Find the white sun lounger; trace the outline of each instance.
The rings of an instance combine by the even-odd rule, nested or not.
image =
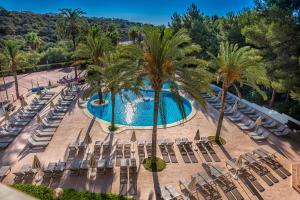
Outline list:
[[[38,142],[35,141],[31,138],[29,138],[28,141],[28,145],[32,148],[44,148],[48,146],[49,142],[50,141],[46,141]]]

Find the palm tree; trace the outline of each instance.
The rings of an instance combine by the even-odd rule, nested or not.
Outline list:
[[[261,91],[258,85],[264,85],[268,86],[269,82],[267,78],[266,71],[262,62],[262,58],[259,56],[257,51],[248,46],[246,46],[239,48],[237,44],[231,44],[227,42],[220,43],[220,50],[216,58],[213,54],[210,54],[212,58],[211,64],[216,68],[217,72],[217,81],[221,81],[222,83],[221,109],[219,117],[218,122],[216,133],[216,141],[220,143],[220,135],[224,114],[227,93],[228,89],[233,85],[239,95],[240,93],[236,84],[245,85],[249,86],[253,88],[259,92],[265,99],[266,97],[265,92]]]
[[[136,42],[139,36],[139,31],[137,27],[131,27],[128,32],[129,39],[132,40],[133,43],[137,43]]]
[[[165,115],[164,117],[165,109],[163,100],[160,96],[164,82],[168,81],[171,87],[170,91],[174,96],[179,109],[183,117],[186,117],[185,111],[180,93],[184,92],[188,93],[205,106],[205,102],[203,98],[200,94],[200,92],[206,92],[210,91],[209,84],[212,77],[204,67],[199,67],[200,61],[194,55],[195,52],[199,52],[200,47],[191,43],[191,39],[190,38],[185,30],[179,30],[177,33],[173,34],[171,29],[147,27],[144,32],[145,36],[143,46],[137,46],[133,54],[140,60],[140,67],[138,79],[148,79],[154,91],[154,101],[152,139],[152,155],[151,160],[154,165],[156,162],[157,131],[158,115],[161,114],[164,123]]]
[[[79,38],[82,26],[82,16],[86,13],[79,9],[80,8],[74,9],[68,9],[64,8],[66,9],[60,9],[60,14],[61,18],[58,21],[57,27],[59,32],[61,33],[63,37],[67,37],[71,39],[73,47],[73,52],[76,50],[78,39]],[[74,68],[75,70],[75,76],[76,80],[78,77],[77,70],[77,66],[76,64]]]
[[[90,66],[87,73],[87,77],[89,84],[90,82],[90,87],[86,91],[84,96],[88,96],[98,91],[99,96],[99,85],[91,83],[101,80],[101,88],[103,88],[105,92],[110,92],[110,97],[112,108],[112,114],[110,130],[113,131],[116,129],[115,124],[115,98],[117,94],[124,96],[127,100],[131,101],[129,100],[126,95],[123,95],[123,89],[127,88],[125,89],[132,91],[136,94],[140,94],[138,89],[141,84],[136,84],[136,67],[135,63],[130,60],[123,58],[122,54],[119,51],[109,52],[104,55],[103,59],[103,63],[105,63],[105,68],[94,65]]]
[[[33,51],[35,51],[38,47],[43,41],[37,34],[38,33],[33,32],[29,32],[25,35],[25,39],[27,44],[31,49]]]
[[[5,40],[3,43],[3,54],[9,62],[10,68],[13,74],[15,82],[16,96],[18,99],[20,98],[19,91],[17,75],[17,71],[18,63],[20,55],[20,45],[14,40]]]
[[[94,67],[92,67],[89,71],[88,69],[87,77],[87,81],[98,88],[98,92],[99,102],[100,104],[103,103],[102,93],[102,89],[101,80],[102,80],[101,75],[99,70],[96,70],[95,66],[102,67],[106,66],[103,60],[104,53],[112,49],[112,45],[110,39],[103,33],[101,31],[98,27],[93,26],[88,32],[83,42],[79,44],[78,48],[74,54],[76,58],[77,57],[90,60],[90,61]]]

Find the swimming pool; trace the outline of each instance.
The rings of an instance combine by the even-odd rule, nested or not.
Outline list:
[[[119,95],[116,95],[115,114],[115,118],[116,124],[131,126],[152,126],[153,120],[154,92],[151,90],[140,90],[144,97],[138,97],[130,91],[123,91],[129,97],[130,101]],[[167,91],[162,91],[160,95],[164,102],[166,113],[166,125],[177,122],[183,119],[175,101],[175,96],[171,93]],[[112,108],[110,100],[110,93],[108,93],[103,96],[108,102],[108,104],[101,106],[96,106],[92,105],[92,101],[98,98],[97,94],[93,95],[88,102],[87,107],[88,111],[94,116],[108,122],[111,122],[111,113]],[[192,109],[190,102],[186,99],[182,97],[184,108],[187,117],[191,113]],[[158,125],[164,125],[161,117],[159,113],[158,121]]]

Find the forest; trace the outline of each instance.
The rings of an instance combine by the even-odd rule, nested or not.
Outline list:
[[[246,9],[237,13],[229,13],[225,16],[207,16],[202,9],[193,4],[182,15],[176,12],[171,16],[169,24],[160,28],[170,28],[175,35],[180,30],[185,29],[194,43],[201,47],[201,51],[196,56],[205,63],[211,59],[211,55],[218,55],[220,44],[225,41],[236,44],[240,47],[249,46],[257,51],[264,64],[270,84],[259,87],[268,95],[265,99],[254,89],[245,84],[238,85],[242,96],[250,101],[276,110],[287,114],[299,120],[300,118],[300,0],[256,0],[254,8]],[[78,19],[75,24],[75,33],[61,30],[62,16],[70,15],[71,9],[63,9],[57,14],[39,14],[28,12],[20,12],[10,11],[0,8],[0,40],[12,39],[19,42],[22,55],[19,62],[18,68],[26,67],[35,65],[67,62],[76,58],[75,51],[76,47],[88,32],[87,27],[98,27],[104,35],[108,37],[113,44],[123,41],[131,40],[135,42],[143,39],[143,28],[151,25],[135,23],[120,19],[92,18],[83,17],[85,13],[81,9],[76,10]],[[2,70],[8,70],[7,60],[0,53],[0,64]],[[235,93],[234,87],[229,87],[230,92]]]

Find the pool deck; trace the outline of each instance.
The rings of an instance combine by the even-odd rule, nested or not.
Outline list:
[[[88,147],[88,151],[93,151],[93,145],[96,140],[102,140],[109,139],[112,143],[112,150],[109,157],[114,158],[114,148],[117,139],[131,139],[132,130],[125,131],[115,134],[107,134],[95,120],[85,114],[83,109],[79,108],[77,103],[75,103],[63,120],[53,137],[47,148],[43,150],[30,150],[27,146],[27,139],[31,136],[32,132],[37,126],[37,122],[33,120],[14,141],[6,150],[0,150],[0,165],[8,164],[12,166],[12,172],[16,172],[25,164],[31,164],[35,153],[45,167],[50,162],[66,161],[68,157],[68,145],[76,141],[79,137],[83,139],[88,132],[92,139],[92,143]],[[229,120],[225,119],[221,135],[228,142],[223,147],[214,146],[215,151],[222,161],[217,165],[225,166],[225,161],[238,156],[243,153],[251,151],[258,147],[263,147],[268,150],[277,153],[281,162],[291,171],[291,164],[295,162],[300,162],[300,138],[297,134],[286,137],[278,137],[271,135],[267,140],[260,142],[256,142],[251,139]],[[201,154],[196,154],[199,163],[193,164],[185,164],[176,146],[174,148],[176,156],[178,160],[178,164],[168,164],[164,171],[156,173],[151,173],[145,170],[143,166],[138,163],[137,193],[134,197],[138,199],[146,200],[155,199],[155,189],[168,183],[170,183],[180,191],[178,182],[181,177],[190,178],[192,174],[204,170],[202,166],[203,158]],[[169,138],[174,141],[177,137],[187,137],[192,141],[197,130],[199,129],[201,136],[207,136],[214,135],[216,128],[218,112],[209,106],[205,112],[199,105],[194,105],[197,112],[193,118],[186,123],[176,126],[158,130],[158,140],[165,138]],[[115,167],[114,174],[96,178],[93,171],[90,172],[88,177],[70,177],[68,171],[61,179],[50,182],[28,182],[30,183],[47,185],[52,188],[61,187],[73,188],[84,191],[120,193],[120,171],[119,167]],[[280,178],[274,173],[280,182],[270,187],[259,178],[257,178],[266,190],[260,194],[262,199],[271,200],[279,200],[284,199],[295,200],[300,199],[300,194],[295,191],[291,186],[291,177],[284,179]],[[234,182],[246,200],[258,199],[251,194],[244,184],[239,181],[234,180]],[[151,130],[135,130],[137,138],[137,140],[151,140]],[[11,172],[2,182],[6,184],[14,184],[14,176]],[[159,148],[157,154],[161,157]],[[50,108],[46,108],[44,112],[45,113]],[[138,161],[137,153],[134,154]],[[198,199],[203,199],[200,194]],[[56,88],[57,91],[62,88]]]

